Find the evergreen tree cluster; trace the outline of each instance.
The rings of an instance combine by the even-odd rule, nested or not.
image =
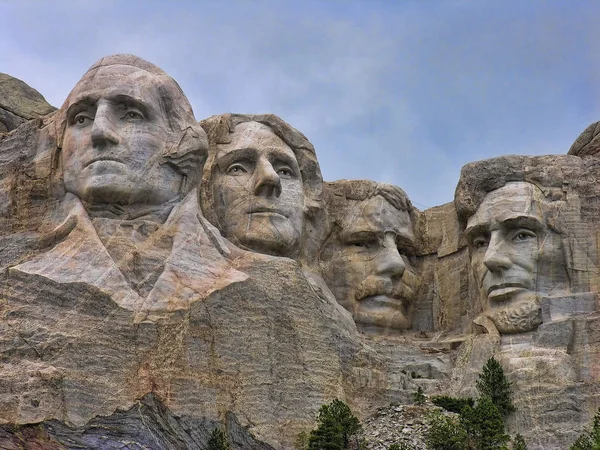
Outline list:
[[[221,428],[215,428],[212,432],[210,437],[208,441],[206,449],[209,450],[231,450],[225,433]]]
[[[584,431],[570,448],[570,450],[600,450],[600,410],[599,408],[594,417],[593,422],[592,429]]]
[[[300,433],[296,442],[296,447],[301,450],[340,450],[349,449],[352,442],[356,438],[362,427],[358,419],[343,401],[336,399],[330,403],[322,405],[318,412],[317,423],[317,428],[308,433]]]
[[[458,418],[448,417],[438,412],[433,414],[430,419],[430,428],[427,438],[427,447],[431,450],[508,450],[509,437],[505,431],[504,418],[515,410],[511,397],[510,384],[504,373],[502,367],[496,359],[492,357],[488,360],[479,376],[476,384],[479,396],[476,401],[469,398],[464,399],[442,396],[434,397],[433,402],[445,409],[459,414]],[[513,447],[522,450],[527,448],[522,436],[518,435],[513,442]]]

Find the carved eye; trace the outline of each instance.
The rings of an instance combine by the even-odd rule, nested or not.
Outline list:
[[[292,178],[293,174],[290,168],[282,168],[278,170],[277,169],[277,174],[278,174],[280,178],[287,179],[288,179]]]
[[[487,240],[483,237],[478,237],[473,240],[473,246],[475,249],[479,249],[487,246],[488,244]]]
[[[83,113],[80,113],[76,115],[73,120],[73,123],[77,125],[84,125],[93,119],[90,118],[89,116]]]
[[[130,110],[125,114],[124,118],[128,120],[139,120],[144,119],[144,116],[139,112],[134,110]]]
[[[237,175],[244,173],[247,173],[247,171],[242,165],[238,164],[232,164],[227,171],[228,174]]]
[[[526,241],[531,239],[536,238],[536,234],[532,231],[523,229],[524,230],[519,230],[515,235],[513,239],[515,241]]]

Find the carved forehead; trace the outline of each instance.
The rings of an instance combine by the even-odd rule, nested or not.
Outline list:
[[[239,123],[231,135],[231,141],[227,143],[217,145],[218,150],[217,157],[220,163],[238,154],[254,159],[262,154],[270,159],[282,159],[286,162],[297,166],[296,156],[292,149],[268,127],[257,122],[252,122]]]
[[[159,87],[163,81],[160,77],[145,70],[129,65],[112,65],[108,66],[101,66],[86,73],[70,93],[64,106],[67,108],[73,104],[85,98],[90,98],[95,99],[109,95],[126,95],[154,105],[158,108],[161,102]]]
[[[536,186],[527,182],[509,182],[502,187],[487,194],[479,206],[475,214],[468,219],[467,224],[467,232],[472,229],[480,227],[490,228],[498,224],[522,218],[535,221],[541,224],[545,223],[543,206],[544,204],[544,196],[542,191]]]
[[[410,214],[406,211],[398,210],[380,195],[378,195],[367,200],[360,201],[348,200],[345,213],[340,224],[342,228],[342,234],[358,232],[382,232],[391,231],[395,233],[411,240],[414,239]]]
[[[251,148],[278,147],[286,149],[293,155],[292,149],[267,126],[257,122],[251,121],[238,124],[231,135],[231,142],[219,145],[219,149],[244,148]]]

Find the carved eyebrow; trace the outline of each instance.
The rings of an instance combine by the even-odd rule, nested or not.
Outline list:
[[[482,235],[489,233],[489,226],[486,224],[476,224],[476,225],[469,227],[466,228],[464,232],[465,235],[468,240],[472,240],[475,236]]]
[[[513,218],[507,219],[502,222],[502,225],[507,228],[526,228],[535,231],[541,231],[546,228],[545,224],[541,222],[538,218],[530,216],[520,216]]]
[[[405,234],[403,233],[398,233],[396,241],[397,245],[410,250],[413,251],[415,250],[415,243],[413,237]]]
[[[123,94],[117,94],[108,98],[108,99],[116,104],[124,103],[129,107],[133,107],[140,110],[144,116],[148,117],[152,114],[150,108],[147,103],[142,100],[138,98]]]
[[[517,216],[505,219],[499,222],[502,227],[511,229],[518,228],[526,228],[535,231],[543,231],[547,226],[537,218],[533,216]],[[468,227],[467,227],[464,232],[467,239],[472,240],[475,236],[489,233],[490,229],[490,225],[487,223],[483,223]]]
[[[342,236],[341,236],[344,241],[359,240],[368,240],[372,239],[377,238],[379,233],[375,230],[365,229],[360,230],[352,230],[348,232],[342,232]]]
[[[97,96],[87,96],[80,98],[71,104],[67,109],[66,117],[69,119],[75,114],[83,110],[91,107],[95,107],[98,99]]]
[[[216,158],[217,160],[217,164],[222,168],[224,168],[220,166],[228,166],[234,162],[240,159],[247,159],[252,161],[256,161],[257,155],[257,151],[252,148],[238,148],[226,152],[218,153]]]
[[[140,110],[141,113],[146,117],[151,117],[152,115],[150,107],[143,101],[141,99],[124,94],[117,94],[106,97],[108,100],[115,104],[125,103],[129,107],[133,107]],[[69,106],[67,110],[67,118],[70,119],[77,113],[88,108],[95,108],[97,103],[100,99],[100,95],[87,95],[78,99]]]
[[[299,169],[299,165],[295,157],[283,152],[279,149],[275,148],[269,148],[269,153],[268,158],[272,163],[277,162],[281,163],[286,164],[292,168]]]

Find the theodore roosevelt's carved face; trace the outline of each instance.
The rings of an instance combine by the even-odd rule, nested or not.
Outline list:
[[[323,276],[339,303],[352,313],[356,324],[364,331],[381,331],[385,329],[409,329],[412,321],[412,308],[416,278],[409,259],[414,239],[410,217],[407,211],[402,211],[395,208],[380,195],[367,200],[361,201],[348,200],[344,218],[337,224],[337,228],[322,253],[322,268]]]
[[[492,318],[500,332],[509,333],[528,331],[537,327],[541,322],[539,300],[539,294],[545,294],[565,285],[564,259],[560,236],[548,228],[545,218],[543,193],[533,184],[525,182],[511,182],[499,189],[488,193],[474,215],[469,218],[467,223],[466,234],[470,246],[472,270],[481,293],[488,306],[487,314]]]
[[[259,252],[273,255],[293,257],[297,254],[303,229],[304,215],[304,197],[303,184],[299,166],[294,153],[288,145],[272,132],[270,128],[257,122],[245,122],[236,126],[229,143],[218,145],[215,172],[212,181],[214,205],[221,231],[233,242],[245,248]]]
[[[88,203],[128,205],[137,204],[160,205],[178,197],[183,175],[172,166],[164,163],[163,153],[170,133],[154,75],[135,67],[123,65],[112,65],[97,69],[93,75],[84,77],[72,91],[67,109],[67,121],[62,144],[62,157],[65,188]]]

